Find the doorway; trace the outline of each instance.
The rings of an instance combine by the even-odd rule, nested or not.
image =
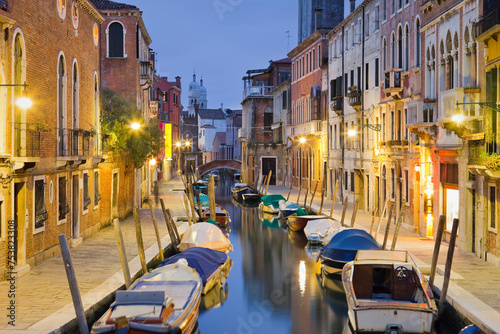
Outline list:
[[[271,179],[269,183],[269,185],[276,185],[276,157],[266,158],[262,157],[262,175],[264,176],[268,176],[270,171],[272,171]]]
[[[15,233],[14,238],[15,250],[14,259],[17,266],[26,264],[26,223],[27,225],[26,216],[26,189],[25,182],[20,182],[14,184],[14,229]]]
[[[72,212],[71,227],[71,231],[72,239],[78,239],[79,237],[79,176],[77,175],[73,175],[72,180]]]

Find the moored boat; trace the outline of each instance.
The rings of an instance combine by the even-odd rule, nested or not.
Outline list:
[[[219,227],[213,224],[204,222],[201,222],[188,227],[181,239],[181,243],[179,245],[179,249],[183,251],[190,248],[197,247],[203,247],[225,252],[232,250],[232,245],[228,238],[224,234]]]
[[[353,260],[359,250],[378,250],[380,247],[373,237],[365,231],[360,229],[350,228],[349,229],[345,229],[335,234],[327,245],[321,250],[320,257],[322,266],[325,273],[329,274],[340,273],[345,264],[346,263]]]
[[[226,227],[228,222],[230,222],[230,216],[228,212],[223,208],[219,205],[216,204],[216,215],[215,220],[219,226],[223,228]],[[203,217],[205,220],[210,218],[210,209],[206,209],[203,213]]]
[[[305,228],[309,221],[319,219],[323,219],[327,217],[324,215],[306,215],[300,216],[296,215],[298,216],[289,216],[287,219],[287,223],[290,230],[295,231],[301,231]]]
[[[236,183],[231,187],[231,191],[234,198],[238,199],[242,199],[244,194],[254,194],[258,195],[258,192],[253,188],[246,183]]]
[[[405,251],[373,250],[359,250],[354,261],[348,262],[344,267],[342,273],[342,280],[348,305],[348,314],[349,320],[355,333],[373,332],[396,333],[430,333],[432,324],[437,314],[437,309],[430,286],[417,267],[410,255]]]
[[[109,309],[92,327],[92,333],[190,333],[194,330],[198,316],[203,282],[196,271],[188,266],[185,260],[181,260],[176,263],[158,268],[144,275],[135,282],[129,289],[124,291],[120,290],[116,291],[116,299]]]
[[[290,216],[295,214],[300,215],[306,215],[307,213],[303,208],[298,205],[294,203],[289,201],[288,201],[283,200],[279,201],[279,214],[282,218],[286,218]]]
[[[274,214],[278,214],[279,212],[279,201],[284,200],[286,199],[280,194],[272,194],[270,195],[266,195],[261,197],[261,201],[259,205],[259,208],[262,212]]]
[[[227,277],[226,274],[226,267],[231,268],[231,262],[227,254],[223,252],[201,247],[194,247],[172,256],[164,260],[158,267],[159,268],[163,266],[175,263],[181,259],[185,259],[190,267],[196,270],[202,279],[203,285],[202,295],[204,295],[217,285],[223,285]]]
[[[323,219],[318,219],[309,221],[305,227],[304,232],[310,244],[328,244],[332,237],[341,230],[343,229],[339,221],[332,219],[327,218]]]

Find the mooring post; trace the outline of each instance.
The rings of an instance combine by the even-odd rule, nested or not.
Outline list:
[[[399,215],[397,222],[396,227],[393,238],[391,246],[391,250],[395,250],[397,240],[399,233],[400,227],[402,223],[402,220],[404,211],[406,204],[406,200],[403,200]]]
[[[187,197],[186,198],[186,194],[184,194],[182,195],[186,212],[189,226],[191,226],[193,223],[192,219],[191,221],[190,209]]]
[[[144,247],[140,222],[139,208],[134,208],[133,211],[135,225],[136,231],[136,237],[139,251],[139,255],[141,264],[142,272],[143,274],[147,273],[147,267],[145,255]]]
[[[347,208],[348,204],[348,197],[346,196],[345,198],[344,205],[341,218],[341,226],[344,227],[344,221]]]
[[[213,175],[211,175],[209,179],[208,186],[209,207],[210,215],[210,219],[214,220],[215,222],[216,217],[215,188],[215,184]]]
[[[377,229],[374,236],[374,239],[377,240],[377,237],[380,231],[381,223],[381,221],[386,212],[388,204],[388,201],[386,201],[384,205],[384,207],[381,214],[380,213],[379,219],[377,225]]]
[[[163,261],[164,259],[163,249],[161,243],[161,239],[159,230],[156,218],[155,217],[154,211],[153,209],[151,200],[148,200],[148,205],[152,216],[152,220],[154,228],[157,241],[157,243],[159,250],[159,255],[160,261]]]
[[[292,186],[293,184],[291,180],[290,185],[290,186],[288,194],[286,200],[287,202],[289,199],[290,194],[291,192]]]
[[[439,254],[439,252],[442,240],[442,235],[443,235],[446,218],[444,215],[440,215],[438,222],[438,227],[435,240],[435,244],[433,252],[429,282],[430,286],[432,287],[434,283],[435,276],[437,265]]]
[[[165,205],[163,199],[160,199],[160,203],[162,208],[162,212],[167,226],[167,228],[174,253],[178,253],[178,248],[176,236],[169,223],[169,215],[167,212],[168,209],[165,208]]]
[[[393,212],[395,207],[395,202],[391,207],[389,213],[388,220],[387,218],[386,230],[384,236],[383,244],[382,245],[382,249],[384,249],[384,251],[387,244],[388,237],[390,230],[390,226],[392,215]]]
[[[131,277],[127,258],[125,249],[124,244],[123,236],[121,230],[119,221],[118,217],[113,220],[115,235],[115,237],[117,241],[120,259],[123,275],[124,275],[125,285],[127,289],[130,287],[131,283]]]
[[[354,226],[357,213],[359,204],[359,200],[360,199],[356,198],[353,211],[350,227],[351,228],[355,227]]]
[[[454,218],[450,238],[448,251],[444,275],[443,286],[441,291],[439,312],[438,313],[438,319],[442,314],[444,309],[445,301],[446,303],[447,292],[451,275],[451,269],[452,265],[456,239],[458,228],[459,222],[459,218]]]
[[[89,333],[89,331],[85,315],[83,304],[77,282],[76,277],[72,263],[65,235],[59,235],[59,240],[62,256],[70,290],[72,297],[73,303],[77,317],[79,328],[80,333],[87,334]]]
[[[309,187],[307,187],[306,190],[304,202],[304,206],[303,204],[305,210],[308,211],[307,209],[306,202],[307,204],[307,199],[308,195]]]
[[[270,182],[272,175],[272,170],[269,171],[269,176],[267,180],[267,183],[265,195],[269,194],[268,193],[268,190]]]
[[[370,229],[370,235],[372,235],[373,229],[375,222],[376,217],[378,213],[378,206],[373,212],[372,221]]]
[[[322,184],[321,186],[322,190],[321,193],[321,197],[320,208],[318,214],[321,215],[323,207],[324,201],[325,184],[322,180]]]
[[[334,207],[336,199],[336,194],[339,181],[337,178],[336,182],[333,195],[332,202],[332,206],[330,212],[330,219],[332,219],[333,215]]]
[[[310,201],[309,210],[312,211],[312,204],[317,190],[318,182],[316,182],[313,194]]]

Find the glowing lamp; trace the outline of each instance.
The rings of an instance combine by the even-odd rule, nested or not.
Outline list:
[[[135,122],[131,124],[131,128],[135,130],[136,130],[140,129],[141,125],[137,122]]]

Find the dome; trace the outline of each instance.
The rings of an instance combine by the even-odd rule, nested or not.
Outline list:
[[[200,85],[199,89],[201,94],[207,94],[207,90],[206,89],[203,85],[203,79],[200,80]]]
[[[197,75],[193,74],[193,82],[191,82],[189,86],[189,90],[198,90],[200,89],[200,85],[196,82],[196,76]]]

